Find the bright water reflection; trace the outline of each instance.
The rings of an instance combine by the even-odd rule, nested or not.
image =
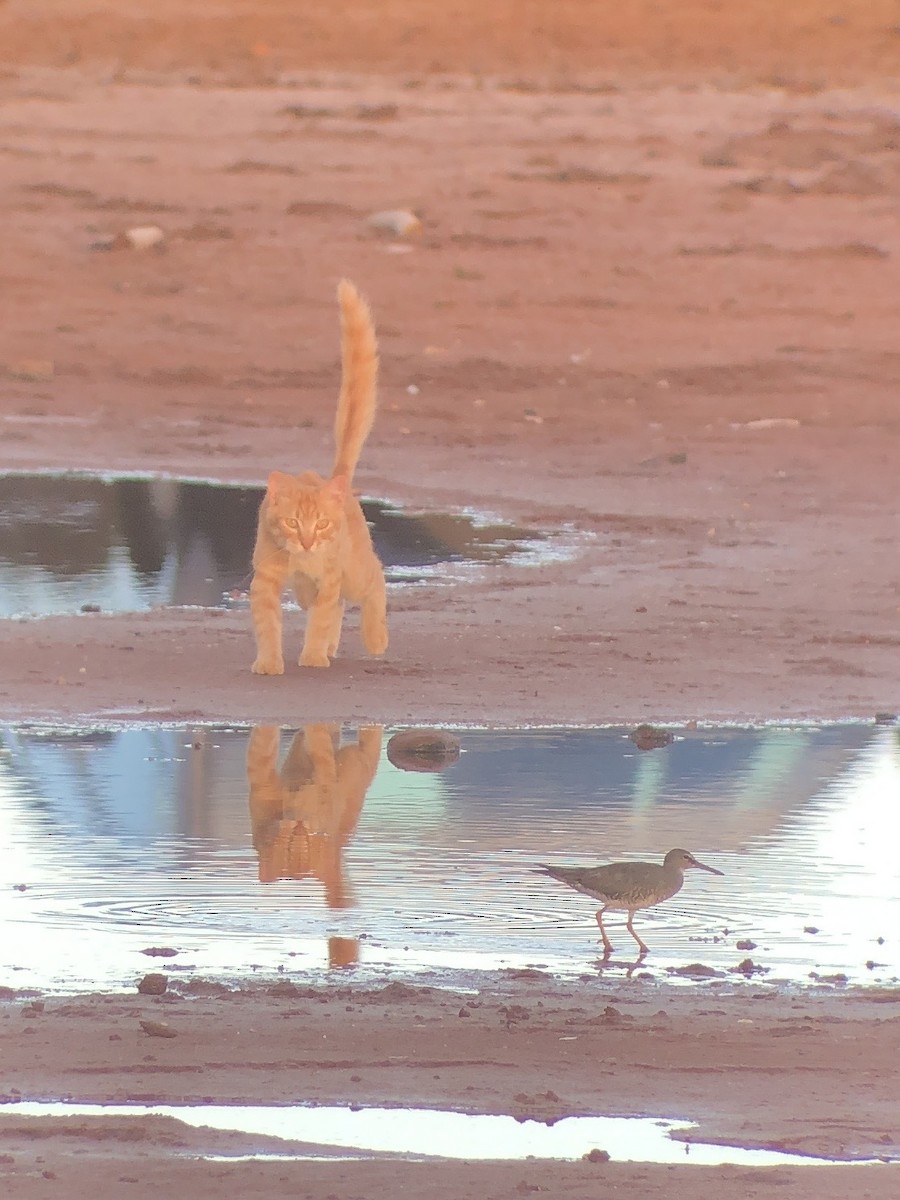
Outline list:
[[[808,980],[811,972],[882,984],[900,977],[900,872],[896,855],[900,789],[900,750],[896,728],[854,726],[689,732],[664,749],[640,753],[621,730],[460,731],[464,753],[448,769],[433,774],[398,771],[384,756],[380,726],[349,730],[323,724],[299,730],[131,728],[124,730],[5,729],[0,754],[1,983],[69,988],[129,984],[150,965],[138,951],[154,944],[178,949],[166,970],[222,974],[345,966],[397,973],[543,965],[554,972],[575,973],[596,969],[598,941],[592,902],[533,872],[536,862],[589,863],[618,858],[656,858],[680,844],[727,873],[723,880],[692,872],[679,896],[636,918],[651,953],[641,968],[658,972],[698,960],[726,972],[749,955],[736,942],[755,941],[750,957],[774,978]],[[611,916],[614,972],[634,954],[621,917]]]
[[[605,1150],[613,1161],[662,1164],[687,1163],[697,1166],[739,1165],[756,1167],[797,1165],[818,1166],[853,1165],[852,1160],[830,1159],[777,1151],[674,1141],[669,1134],[693,1129],[691,1122],[643,1117],[571,1116],[549,1123],[503,1115],[470,1114],[440,1110],[341,1106],[109,1105],[45,1102],[21,1102],[0,1107],[0,1114],[28,1117],[170,1117],[192,1127],[230,1131],[285,1140],[284,1151],[237,1156],[241,1158],[293,1157],[302,1158],[321,1157],[324,1148],[358,1151],[367,1156],[400,1155],[405,1157],[484,1161],[536,1159],[578,1160],[594,1149]],[[291,1143],[306,1143],[304,1151],[291,1150]]]

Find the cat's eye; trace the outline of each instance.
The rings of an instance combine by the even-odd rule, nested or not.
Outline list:
[[[288,528],[295,529],[299,529],[299,521],[295,518],[285,518],[284,523]]]
[[[317,531],[323,531],[330,526],[331,522],[328,518],[320,518],[316,523],[315,527]]]

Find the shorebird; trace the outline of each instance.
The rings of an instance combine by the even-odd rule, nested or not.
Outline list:
[[[610,910],[628,912],[627,928],[638,944],[641,958],[648,953],[648,948],[635,931],[632,924],[635,912],[654,905],[677,894],[683,887],[685,870],[696,868],[721,876],[723,872],[699,861],[688,851],[676,847],[667,853],[662,864],[636,861],[589,867],[559,867],[540,864],[541,870],[546,874],[601,902],[602,908],[597,911],[596,918],[603,941],[605,958],[609,957],[613,949],[603,925],[603,914]]]

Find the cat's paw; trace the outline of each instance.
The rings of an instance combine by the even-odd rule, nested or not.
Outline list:
[[[300,666],[308,667],[325,668],[330,667],[330,660],[326,652],[322,651],[313,651],[304,649],[300,656],[298,661]]]
[[[252,665],[251,669],[252,673],[263,675],[282,675],[284,672],[284,663],[282,657],[270,657],[258,656]]]
[[[380,656],[384,654],[388,647],[388,633],[386,627],[382,627],[377,629],[364,631],[363,639],[367,651],[374,656]]]

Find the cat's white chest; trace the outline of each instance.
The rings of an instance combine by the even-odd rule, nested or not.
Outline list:
[[[319,549],[290,555],[289,564],[289,574],[304,576],[317,584],[321,583],[326,573],[328,565],[328,556],[323,550]]]

